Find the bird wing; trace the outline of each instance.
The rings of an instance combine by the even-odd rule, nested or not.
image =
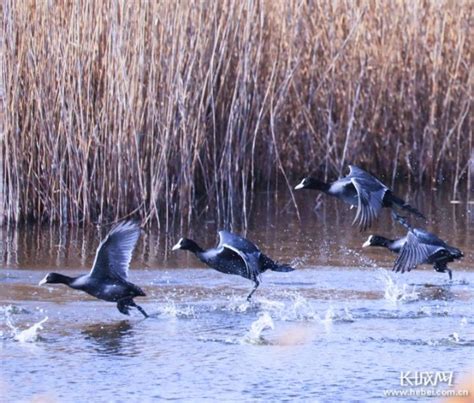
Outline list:
[[[246,268],[247,272],[245,277],[255,281],[260,273],[260,251],[250,253],[246,253],[238,249],[232,245],[222,244],[221,246],[225,249],[227,249],[235,253],[244,261]]]
[[[437,247],[449,248],[449,245],[434,234],[424,230],[417,228],[413,228],[411,232],[415,235],[418,241],[423,243],[429,245]]]
[[[349,175],[347,176],[364,176],[368,174],[366,171],[358,167],[353,165],[349,165]]]
[[[351,182],[356,190],[357,192],[358,200],[357,212],[352,224],[358,223],[359,227],[364,230],[371,226],[378,215],[382,207],[382,201],[387,188],[377,182],[375,182],[362,178],[352,177]]]
[[[97,250],[94,263],[90,273],[90,277],[102,278],[106,277],[111,278],[127,279],[129,266],[134,248],[140,235],[140,228],[135,222],[129,221],[125,221],[114,227],[101,242]]]
[[[219,236],[219,243],[217,248],[222,247],[226,245],[236,248],[245,253],[251,254],[252,253],[261,252],[253,243],[248,240],[233,233],[226,231],[222,230],[218,232]]]
[[[416,232],[409,231],[406,238],[406,242],[401,249],[400,253],[394,264],[393,271],[398,272],[402,272],[409,271],[416,268],[420,264],[425,263],[434,254],[445,248],[443,246],[426,243],[417,236]]]
[[[385,185],[377,178],[371,174],[362,169],[358,167],[353,165],[349,165],[349,172],[348,177],[355,177],[361,179],[370,180],[373,182],[386,189],[388,189],[386,185]]]

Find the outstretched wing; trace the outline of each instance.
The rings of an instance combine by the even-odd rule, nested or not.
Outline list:
[[[98,278],[117,278],[126,280],[128,276],[128,270],[134,248],[140,235],[140,229],[136,222],[129,221],[125,221],[114,227],[100,244],[97,250],[95,260],[91,271],[90,276]]]
[[[413,231],[409,231],[406,238],[406,241],[399,254],[394,264],[393,271],[398,272],[402,272],[409,271],[416,268],[419,264],[426,263],[431,256],[444,249],[443,245],[436,245],[423,242]]]
[[[357,223],[362,231],[370,227],[378,215],[382,207],[382,201],[387,188],[380,184],[369,179],[359,178],[353,177],[355,178],[351,178],[351,182],[356,190],[358,198],[357,212],[352,224]]]
[[[387,186],[383,184],[380,180],[371,174],[364,170],[358,167],[353,165],[349,165],[349,172],[348,177],[353,177],[361,179],[370,180],[378,184],[382,187],[387,188]]]
[[[238,249],[243,252],[248,254],[257,252],[261,252],[253,243],[248,240],[233,233],[226,231],[222,230],[218,232],[219,236],[219,241],[218,248],[227,245],[234,248]]]
[[[260,251],[250,253],[246,253],[231,245],[225,244],[220,245],[225,249],[227,249],[235,253],[242,259],[245,264],[246,269],[246,273],[245,277],[251,280],[255,281],[258,277],[260,273]]]

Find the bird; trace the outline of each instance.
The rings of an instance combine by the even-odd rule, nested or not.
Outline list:
[[[127,280],[129,267],[133,251],[140,235],[140,228],[135,221],[124,221],[113,227],[99,245],[91,271],[87,274],[76,277],[71,277],[57,273],[49,273],[39,282],[40,286],[46,284],[65,284],[71,288],[85,292],[99,299],[117,303],[117,308],[122,314],[129,315],[130,307],[136,307],[147,319],[148,315],[144,309],[135,303],[133,298],[146,295],[142,289]]]
[[[327,194],[335,197],[349,204],[353,207],[357,207],[357,212],[352,224],[357,224],[362,232],[370,227],[380,212],[381,208],[401,208],[421,218],[425,219],[423,214],[400,198],[393,194],[391,190],[379,180],[375,177],[362,169],[353,165],[349,165],[349,174],[331,183],[326,183],[312,177],[306,177],[293,189],[313,189],[322,191]]]
[[[193,240],[186,238],[181,238],[172,248],[172,250],[187,250],[193,253],[204,263],[222,273],[239,275],[252,281],[255,283],[254,287],[247,297],[247,301],[250,301],[253,294],[260,285],[261,274],[267,270],[279,272],[289,272],[295,269],[285,264],[279,264],[275,262],[260,251],[257,246],[250,241],[236,234],[222,230],[218,232],[219,240],[217,247],[208,250],[204,250]]]
[[[389,239],[382,236],[376,235],[370,235],[365,243],[362,245],[364,248],[373,246],[378,247],[384,247],[395,253],[399,253],[405,243],[407,238],[406,236],[395,240]]]
[[[396,240],[391,240],[378,235],[370,235],[362,247],[378,246],[385,247],[395,253],[399,254],[394,264],[393,271],[400,272],[410,271],[421,264],[432,264],[435,271],[449,274],[449,279],[452,280],[452,272],[447,266],[448,263],[463,257],[463,253],[459,249],[449,245],[432,233],[422,229],[416,228],[412,228],[403,217],[398,216],[398,221],[409,229],[406,236]]]

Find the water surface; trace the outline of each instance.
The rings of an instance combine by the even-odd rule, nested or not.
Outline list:
[[[473,369],[474,311],[473,205],[453,203],[442,193],[418,195],[414,202],[432,221],[428,228],[465,253],[463,261],[453,264],[453,281],[427,267],[402,275],[389,271],[395,256],[382,249],[362,250],[361,245],[371,232],[387,236],[402,236],[404,231],[385,214],[374,229],[362,234],[350,224],[355,212],[326,197],[315,210],[315,193],[297,193],[301,222],[286,197],[272,198],[263,197],[257,201],[247,234],[268,254],[278,260],[294,264],[298,270],[291,273],[267,273],[251,304],[244,300],[253,285],[248,280],[206,269],[191,255],[182,251],[169,253],[170,246],[182,235],[193,237],[206,248],[216,242],[216,224],[204,218],[187,231],[165,234],[153,228],[143,232],[132,263],[131,280],[144,288],[148,296],[137,300],[152,316],[145,320],[135,310],[130,317],[120,314],[112,303],[100,301],[61,285],[36,286],[46,272],[54,270],[73,275],[88,271],[104,228],[56,228],[29,226],[3,231],[1,247],[3,266],[0,272],[0,348],[2,359],[0,378],[1,399],[5,401],[30,401],[36,397],[62,401],[83,401],[85,396],[92,401],[149,401],[158,398],[184,400],[238,400],[381,401],[385,389],[400,389],[400,371],[455,371],[455,381],[461,381]]]

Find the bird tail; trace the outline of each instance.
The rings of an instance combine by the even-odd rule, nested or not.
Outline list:
[[[268,270],[270,270],[278,272],[288,272],[295,271],[293,270],[295,269],[288,265],[284,264],[280,264],[277,262],[275,262],[264,254],[262,254],[261,257],[262,261],[262,265],[263,271]]]
[[[273,271],[280,272],[290,272],[295,270],[295,269],[288,265],[282,264],[276,264],[276,262],[272,268],[271,266],[271,270]]]
[[[426,217],[418,210],[409,204],[407,203],[402,199],[394,195],[390,192],[389,194],[387,191],[387,201],[394,205],[415,215],[420,218],[426,220]]]
[[[452,247],[451,246],[450,251],[455,259],[460,259],[464,257],[464,255],[461,250],[457,248]]]

